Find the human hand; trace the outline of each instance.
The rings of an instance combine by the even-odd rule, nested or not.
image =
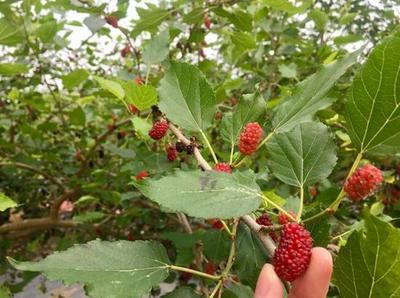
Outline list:
[[[312,248],[312,254],[309,267],[304,274],[292,283],[292,287],[288,296],[290,298],[325,298],[328,291],[331,277],[333,264],[331,254],[325,249],[320,247]],[[272,265],[267,263],[263,268],[258,279],[254,298],[283,298],[283,285],[282,283],[276,274]]]

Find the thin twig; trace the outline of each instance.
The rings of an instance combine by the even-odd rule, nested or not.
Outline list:
[[[80,223],[68,220],[61,220],[55,219],[48,217],[44,217],[46,218],[27,219],[20,222],[10,223],[4,224],[0,226],[0,234],[4,234],[6,233],[28,229],[36,229],[34,230],[43,229],[48,229],[54,227],[68,228],[75,227]]]
[[[33,166],[26,164],[18,162],[2,162],[4,163],[0,163],[0,167],[15,167],[28,170],[36,173],[42,176],[49,181],[58,186],[61,190],[65,190],[65,187],[61,181],[49,174]]]

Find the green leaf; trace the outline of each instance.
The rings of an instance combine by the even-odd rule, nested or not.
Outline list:
[[[37,29],[36,33],[41,41],[44,43],[48,43],[52,41],[56,34],[58,30],[57,24],[55,21],[51,21],[43,24]]]
[[[267,149],[270,154],[270,158],[269,165],[274,175],[286,184],[302,187],[306,184],[313,184],[327,177],[331,172],[336,163],[335,145],[330,134],[327,127],[320,123],[311,122],[309,123],[303,123],[297,126],[292,130],[288,132],[276,134],[273,137],[267,144]]]
[[[296,78],[297,76],[297,65],[293,63],[291,63],[287,65],[283,64],[278,65],[279,71],[281,73],[282,77],[289,78]]]
[[[184,22],[188,24],[193,24],[201,22],[203,20],[204,10],[206,10],[202,7],[197,7],[187,14],[183,16],[183,22]]]
[[[83,204],[83,205],[92,203],[98,201],[98,198],[95,197],[90,195],[83,195],[85,196],[81,196],[78,200],[74,202],[74,205],[79,205]]]
[[[164,247],[159,243],[152,241],[137,241],[133,242],[127,241],[107,242],[105,241],[95,240],[81,245],[76,245],[65,251],[55,253],[38,262],[18,262],[9,258],[10,263],[17,269],[27,271],[41,271],[50,279],[62,280],[68,284],[77,283],[75,282],[87,284],[90,296],[95,297],[126,297],[139,298],[150,291],[153,286],[157,285],[168,276],[168,268],[169,260]]]
[[[169,16],[170,12],[166,10],[162,9],[152,9],[148,10],[142,10],[140,14],[140,19],[136,22],[136,26],[132,32],[132,36],[135,37],[141,33],[141,32],[146,31],[152,32],[153,31]]]
[[[97,32],[104,26],[106,22],[103,17],[98,16],[94,15],[91,15],[83,20],[83,23],[89,28],[92,33],[96,33]]]
[[[70,73],[61,77],[64,87],[70,89],[74,87],[78,86],[87,79],[89,75],[87,71],[83,69],[76,69]]]
[[[17,207],[19,205],[15,202],[10,198],[4,194],[5,193],[0,192],[0,211],[4,211],[9,208]]]
[[[333,99],[326,97],[326,94],[340,77],[345,73],[347,69],[355,63],[360,51],[356,51],[335,62],[325,66],[319,71],[298,84],[294,90],[292,95],[280,104],[277,108],[276,114],[273,120],[273,127],[276,132],[281,132],[288,131],[298,124],[304,122],[309,122],[311,118],[317,111],[327,107],[332,103]]]
[[[138,117],[134,117],[132,120],[133,125],[135,129],[135,133],[140,137],[144,139],[150,139],[148,133],[151,129],[152,127],[152,123],[148,120]]]
[[[105,216],[106,215],[102,212],[96,211],[89,211],[84,213],[78,214],[73,216],[73,220],[79,222],[97,222],[104,218]]]
[[[124,98],[125,94],[124,90],[119,83],[96,76],[94,76],[94,79],[100,84],[101,88],[111,93],[117,97],[117,98],[122,100]]]
[[[267,256],[263,247],[257,235],[255,235],[245,224],[240,224],[238,230],[236,241],[237,250],[236,259],[234,266],[235,271],[243,284],[248,285],[254,288],[255,286],[260,272],[267,259]]]
[[[68,113],[70,124],[78,126],[84,126],[86,122],[86,116],[84,112],[80,106],[77,107]]]
[[[232,43],[239,49],[245,51],[250,49],[254,49],[256,47],[256,43],[253,37],[249,34],[244,32],[239,31],[235,31],[237,32],[232,33],[231,38]]]
[[[225,231],[221,230],[207,230],[205,234],[203,235],[202,239],[204,246],[204,254],[208,260],[215,262],[222,262],[228,258],[229,251],[231,243],[230,239]]]
[[[151,108],[151,106],[158,104],[157,91],[153,86],[149,85],[139,85],[132,82],[128,82],[124,84],[125,94],[125,98],[127,102],[133,104],[141,111]]]
[[[240,284],[231,283],[231,284],[227,286],[224,290],[222,297],[223,298],[252,298],[255,296],[251,287]]]
[[[148,44],[144,47],[143,56],[143,61],[148,65],[158,64],[167,58],[167,57],[169,53],[169,31],[165,30],[151,40],[149,44]]]
[[[355,78],[351,89],[349,93],[349,99],[346,104],[345,113],[348,131],[351,139],[354,145],[360,152],[389,153],[398,153],[400,149],[400,82],[399,78],[400,66],[400,32],[395,35],[386,39],[372,51],[364,65]]]
[[[193,251],[194,245],[202,239],[202,234],[197,231],[195,233],[191,234],[180,232],[166,232],[162,233],[161,238],[170,240],[173,244],[175,246],[177,255],[176,257],[175,264],[181,266],[189,266],[193,261],[195,256]]]
[[[106,144],[102,146],[107,150],[109,150],[112,155],[117,156],[128,159],[133,159],[136,155],[135,151],[128,149],[117,147],[116,145],[112,144]]]
[[[210,126],[214,117],[216,100],[214,93],[203,74],[195,67],[187,63],[172,61],[167,72],[161,81],[158,89],[160,97],[160,101],[159,106],[161,111],[166,114],[169,120],[187,130],[195,132],[200,132]]]
[[[316,220],[314,220],[305,224],[306,229],[310,232],[313,240],[313,245],[316,246],[325,247],[329,244],[331,239],[330,232],[330,225],[326,216],[325,217],[323,216]],[[311,218],[311,215],[307,216]],[[313,214],[314,215],[317,213]]]
[[[9,289],[5,286],[4,285],[0,285],[0,298],[9,298],[11,297],[11,293]]]
[[[320,10],[316,9],[310,11],[309,16],[314,22],[316,26],[320,31],[324,31],[327,23],[328,23],[329,19],[328,15],[324,12]]]
[[[400,297],[400,289],[399,285],[400,275],[400,231],[390,224],[379,219],[374,216],[367,214],[365,220],[365,231],[354,231],[350,236],[345,247],[341,249],[335,262],[334,279],[340,293],[340,297],[346,298],[361,297],[394,297]]]
[[[283,11],[291,15],[293,14],[300,13],[304,11],[313,3],[312,0],[295,0],[295,5],[292,5],[293,1],[285,0],[263,0],[262,3],[271,7],[274,9],[278,10]]]
[[[11,22],[4,18],[3,18],[1,19],[0,20],[0,44],[11,46],[16,44],[22,41],[23,37],[23,33],[20,27]]]
[[[169,293],[164,296],[161,297],[165,298],[201,298],[202,296],[196,293],[192,288],[188,287],[183,287],[179,288],[174,290],[174,291]]]
[[[235,12],[228,15],[229,19],[232,23],[238,30],[250,32],[252,31],[252,22],[253,20],[251,15],[243,11],[240,10]]]
[[[259,195],[260,191],[258,186],[255,182],[253,173],[248,171],[246,172],[237,172],[230,174],[212,172],[192,171],[185,171],[177,170],[173,175],[167,176],[158,180],[148,179],[138,182],[132,182],[145,196],[165,207],[175,211],[184,212],[191,216],[203,218],[231,218],[250,213],[259,207],[260,201]]]
[[[356,13],[347,13],[345,14],[340,18],[339,23],[342,25],[346,25],[351,23],[357,15]]]
[[[246,124],[255,120],[265,111],[265,101],[260,95],[256,94],[248,94],[243,96],[239,103],[235,112],[225,114],[222,123],[221,134],[223,138],[233,146],[238,142],[236,142],[242,129]]]
[[[27,65],[23,64],[15,63],[4,63],[0,64],[0,75],[9,76],[25,73],[29,70],[28,69]]]
[[[363,40],[363,36],[359,34],[350,34],[352,35],[339,36],[334,38],[334,43],[337,45],[342,45],[350,43],[357,42],[361,40]]]

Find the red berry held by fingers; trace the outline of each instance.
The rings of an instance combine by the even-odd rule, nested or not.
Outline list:
[[[245,155],[249,155],[255,152],[262,137],[263,133],[263,131],[261,127],[257,122],[252,122],[254,123],[248,123],[244,128],[240,135],[239,145],[239,149],[241,153]]]
[[[256,221],[258,224],[264,226],[269,227],[273,226],[273,224],[270,218],[267,214],[263,214],[257,218]],[[267,234],[276,242],[278,241],[278,238],[275,232],[272,231]]]
[[[118,20],[115,16],[111,15],[109,15],[105,17],[105,21],[110,25],[115,28],[116,28],[120,27],[118,25]]]
[[[136,176],[136,180],[143,180],[148,177],[148,172],[146,171],[143,171],[139,172]]]
[[[361,200],[369,196],[374,193],[377,189],[379,185],[383,180],[382,174],[380,170],[371,164],[367,164],[362,167],[358,169],[354,172],[350,178],[345,182],[344,189],[350,199],[356,202]]]
[[[275,271],[280,278],[286,281],[292,282],[303,274],[307,269],[309,265],[311,257],[311,250],[313,245],[313,241],[309,232],[302,226],[296,223],[290,223],[285,225],[281,233],[279,244],[275,251],[273,260]]]
[[[155,140],[159,140],[165,136],[168,130],[169,126],[167,121],[165,120],[161,120],[154,123],[152,128],[149,132],[149,136],[153,139]]]
[[[173,146],[169,146],[167,149],[167,157],[169,161],[175,161],[177,157],[177,151],[175,147]]]
[[[228,163],[224,163],[220,162],[221,163],[217,163],[214,167],[214,170],[217,172],[219,172],[232,173],[232,169],[230,165]]]

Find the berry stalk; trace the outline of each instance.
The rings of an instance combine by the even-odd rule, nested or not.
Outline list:
[[[217,164],[218,162],[218,160],[214,151],[206,136],[203,131],[200,131],[201,134],[206,144],[210,151],[215,163]]]

